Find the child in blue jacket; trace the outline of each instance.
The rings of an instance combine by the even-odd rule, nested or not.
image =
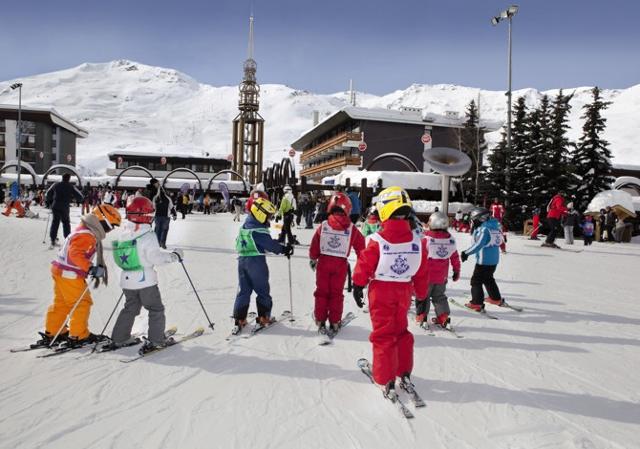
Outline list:
[[[476,254],[476,265],[471,280],[471,292],[472,300],[464,306],[481,313],[484,309],[485,300],[483,287],[487,289],[488,296],[485,301],[495,305],[502,306],[504,302],[494,277],[494,273],[499,262],[500,254],[500,246],[503,242],[503,238],[500,224],[496,219],[492,218],[489,210],[480,207],[472,210],[469,216],[474,228],[473,233],[474,244],[469,248],[461,253],[461,258],[464,263],[471,254]]]

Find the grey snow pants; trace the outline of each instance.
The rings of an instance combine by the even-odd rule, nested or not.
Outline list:
[[[123,289],[125,297],[125,304],[118,317],[112,333],[112,341],[117,344],[123,343],[131,338],[131,330],[134,323],[135,317],[139,315],[142,305],[148,310],[148,339],[155,344],[162,344],[165,340],[165,320],[164,307],[161,300],[160,292],[157,285],[153,285],[142,289],[136,290]]]
[[[444,313],[450,314],[450,310],[447,297],[445,293],[446,289],[446,282],[443,284],[430,284],[428,288],[427,296],[425,301],[417,301],[416,306],[416,310],[417,314],[428,313],[430,309],[430,303],[433,302],[436,316],[438,316]]]

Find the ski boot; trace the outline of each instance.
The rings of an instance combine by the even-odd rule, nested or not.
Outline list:
[[[448,314],[446,313],[442,313],[436,317],[432,318],[432,323],[433,323],[443,328],[446,328],[450,322],[450,318]]]
[[[421,326],[427,322],[428,316],[428,311],[427,307],[428,305],[427,300],[420,301],[416,300],[416,323]]]
[[[48,347],[53,340],[54,336],[45,332],[37,332],[41,337],[41,339],[30,345],[30,348],[36,349],[34,348]],[[68,332],[64,332],[66,333],[61,333],[55,341],[54,346],[60,345],[61,343],[66,341],[68,337]]]
[[[333,333],[334,334],[338,333],[341,328],[341,322],[338,322],[334,323],[330,323],[330,329]]]
[[[497,306],[503,306],[505,301],[504,300],[503,298],[499,299],[494,299],[490,297],[486,297],[484,301]]]
[[[410,373],[405,373],[401,376],[399,384],[400,388],[408,392],[413,391],[414,391],[414,385],[411,381],[410,377]]]
[[[145,338],[142,347],[138,350],[139,355],[143,355],[172,345],[176,343],[173,337],[168,337],[161,343],[154,343],[149,340]]]
[[[110,339],[107,339],[107,343],[102,345],[99,350],[101,352],[105,352],[114,351],[120,349],[124,347],[134,346],[141,343],[141,339],[137,337],[131,337],[128,339],[121,343],[117,343]]]
[[[80,339],[77,337],[69,336],[66,341],[60,344],[60,348],[64,348],[73,349],[81,347],[88,344],[98,343],[109,339],[104,335],[99,335],[90,333],[86,338]]]
[[[381,388],[385,397],[395,402],[397,399],[397,393],[395,389],[395,380],[391,380],[385,385],[381,385]]]
[[[265,316],[259,316],[256,318],[256,322],[259,326],[266,327],[267,327],[272,324],[275,320],[274,318]]]
[[[233,335],[238,335],[247,324],[247,320],[245,319],[235,319],[234,324],[234,326],[231,333]]]
[[[475,304],[471,302],[467,303],[464,306],[472,310],[480,313],[484,311],[484,304]]]

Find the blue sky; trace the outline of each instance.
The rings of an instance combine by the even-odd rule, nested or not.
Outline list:
[[[507,23],[492,27],[489,19],[511,3],[500,0],[368,0],[234,0],[158,0],[60,1],[26,0],[22,2],[0,0],[0,79],[4,80],[71,67],[83,63],[126,59],[180,70],[200,81],[218,86],[237,84],[241,77],[242,62],[246,56],[249,12],[253,9],[255,17],[255,58],[258,63],[258,80],[262,83],[280,83],[320,93],[330,93],[346,89],[352,77],[358,90],[379,94],[405,88],[414,83],[451,83],[497,90],[505,89],[507,77]],[[519,0],[520,9],[513,23],[513,89],[531,87],[542,89],[598,85],[604,88],[624,88],[640,83],[640,2],[629,0]]]

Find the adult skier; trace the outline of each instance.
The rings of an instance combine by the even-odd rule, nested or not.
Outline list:
[[[427,278],[428,290],[425,299],[416,297],[416,321],[421,324],[427,321],[431,302],[433,302],[436,315],[432,321],[442,327],[446,327],[450,322],[450,311],[446,294],[446,287],[450,261],[453,268],[453,282],[459,281],[461,267],[460,258],[457,251],[455,240],[448,231],[448,218],[442,211],[430,215],[428,223],[428,229],[425,233],[427,244]]]
[[[365,246],[365,241],[363,236],[350,220],[351,202],[348,196],[338,191],[331,196],[328,207],[329,216],[314,233],[309,251],[310,263],[311,268],[316,272],[316,281],[314,315],[319,334],[327,335],[326,323],[327,319],[332,332],[338,332],[342,318],[344,297],[343,292],[348,270],[348,257],[352,248],[358,256]]]
[[[561,218],[567,213],[567,209],[563,195],[563,192],[559,192],[549,201],[547,208],[547,222],[550,229],[545,241],[541,246],[545,247],[560,248],[557,244],[554,243],[556,238]]]
[[[375,382],[384,389],[385,395],[390,396],[395,394],[395,378],[400,377],[402,383],[410,385],[410,376],[413,366],[413,336],[407,328],[408,324],[407,315],[413,294],[422,299],[426,298],[427,290],[427,258],[426,241],[412,231],[409,219],[412,208],[409,197],[402,187],[393,186],[384,190],[379,194],[376,206],[382,223],[381,230],[371,236],[366,248],[360,254],[353,274],[354,292],[354,299],[358,307],[363,307],[363,290],[368,285],[369,310],[373,329],[369,339],[373,346],[373,377]]]
[[[284,195],[281,200],[277,216],[282,217],[283,223],[281,232],[278,238],[279,243],[285,243],[285,239],[291,245],[298,245],[299,243],[292,233],[291,228],[293,223],[295,210],[297,206],[295,198],[292,193],[292,189],[289,185],[285,185],[283,189]]]
[[[113,329],[110,346],[114,349],[131,344],[136,340],[130,337],[135,318],[144,306],[148,312],[148,337],[140,350],[141,354],[172,343],[173,339],[165,339],[165,321],[164,307],[158,285],[158,276],[153,266],[181,261],[183,253],[179,250],[169,251],[162,250],[151,227],[155,210],[152,202],[143,196],[134,199],[126,208],[126,220],[118,237],[113,243],[113,255],[116,265],[123,270],[120,276],[120,285],[125,297],[125,304],[118,317]]]
[[[74,185],[70,183],[70,173],[65,173],[62,177],[62,181],[54,184],[46,193],[46,203],[50,205],[53,216],[50,231],[51,249],[56,243],[59,226],[62,222],[63,230],[63,236],[66,238],[71,232],[69,212],[71,202],[75,199],[76,202],[81,202],[83,198],[81,193]]]
[[[479,312],[484,311],[484,301],[500,306],[504,302],[494,277],[495,271],[499,262],[500,254],[500,246],[503,240],[501,226],[497,219],[491,217],[490,211],[480,206],[471,210],[470,217],[473,227],[473,245],[461,253],[461,259],[464,263],[470,255],[476,254],[476,263],[471,280],[471,301],[464,305],[473,310]],[[488,297],[485,299],[483,287],[487,290]]]
[[[107,286],[108,275],[103,256],[102,241],[108,233],[121,223],[120,213],[111,205],[99,205],[89,214],[82,217],[79,225],[66,239],[51,267],[51,272],[54,284],[54,296],[53,301],[46,314],[45,332],[39,334],[43,337],[35,344],[44,346],[49,344],[60,329],[59,341],[67,346],[74,347],[103,340],[104,336],[90,333],[88,323],[92,300],[86,281],[87,276],[94,278],[94,289],[100,284],[100,279]],[[61,328],[77,302],[77,305],[70,318],[68,327]],[[95,263],[91,263],[95,255]]]
[[[155,226],[154,230],[157,237],[157,240],[161,248],[166,249],[166,242],[170,225],[170,214],[174,221],[177,219],[177,211],[170,197],[162,186],[156,185],[155,195],[151,199],[152,202],[155,209],[155,215],[154,222]]]
[[[267,251],[276,254],[283,254],[289,258],[293,253],[293,247],[289,245],[285,246],[271,238],[269,231],[270,220],[276,212],[275,206],[268,200],[263,198],[258,198],[253,201],[250,213],[240,229],[236,242],[236,249],[238,253],[238,267],[239,287],[234,306],[233,315],[235,322],[234,333],[239,333],[247,323],[247,316],[252,292],[256,293],[257,310],[258,314],[257,323],[266,326],[272,323],[271,313],[272,305],[272,299],[270,294],[269,273],[265,255]]]
[[[361,202],[357,190],[352,188],[348,192],[348,196],[352,204],[352,208],[350,218],[353,224],[356,224],[360,217],[361,213]]]

